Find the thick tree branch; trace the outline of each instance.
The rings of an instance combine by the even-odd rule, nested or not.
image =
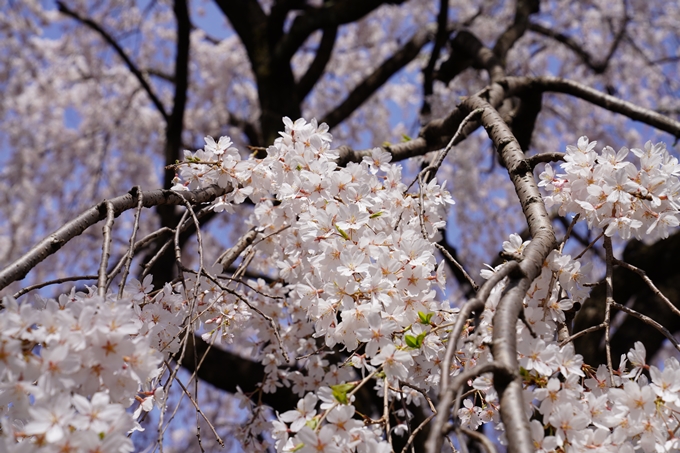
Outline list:
[[[544,92],[564,93],[587,101],[613,112],[621,114],[632,119],[649,125],[669,133],[676,137],[680,137],[680,122],[658,113],[650,109],[644,108],[599,91],[577,82],[563,78],[546,76],[533,78],[527,77],[508,77],[499,82],[507,88],[506,96],[523,95],[529,93]]]
[[[385,61],[357,86],[353,89],[342,103],[324,116],[321,122],[327,123],[331,129],[343,121],[348,117],[374,93],[393,75],[413,60],[419,53],[423,46],[429,42],[431,34],[428,30],[420,30],[400,49],[393,55]]]
[[[130,71],[137,79],[149,97],[156,108],[163,117],[167,124],[169,117],[163,105],[160,100],[156,95],[144,76],[140,70],[128,56],[124,50],[113,37],[98,24],[92,20],[86,17],[80,15],[66,6],[62,1],[57,1],[57,6],[59,11],[64,14],[75,19],[79,22],[87,26],[99,34],[116,52],[126,65]]]
[[[385,146],[381,149],[392,154],[392,161],[397,161],[424,154],[431,151],[442,149],[451,139],[466,116],[458,105],[447,116],[431,121],[421,128],[418,137],[407,142]],[[499,107],[504,101],[506,97],[506,86],[497,83],[489,86],[477,94],[495,108]],[[338,165],[344,165],[348,162],[361,162],[364,156],[370,156],[371,150],[354,150],[346,146],[340,146]],[[464,128],[458,139],[453,141],[453,146],[461,142],[472,132],[469,128]],[[475,123],[470,122],[471,126],[475,128]]]
[[[479,93],[480,98],[486,100],[493,108],[498,108],[506,98],[514,96],[535,96],[539,93],[548,92],[564,93],[587,101],[611,111],[667,132],[676,137],[680,137],[680,122],[649,109],[643,108],[591,88],[577,82],[556,77],[506,77],[489,86]],[[446,117],[431,121],[421,129],[418,138],[402,143],[381,147],[386,151],[391,153],[394,161],[402,160],[442,148],[446,144],[465,117],[460,108],[456,107]],[[364,156],[370,155],[370,150],[355,150],[341,145],[339,162],[342,166],[348,162],[360,162]],[[463,134],[456,144],[463,140],[467,135]],[[536,161],[531,162],[534,166]]]
[[[493,288],[503,279],[518,269],[518,264],[513,261],[504,265],[483,284],[475,297],[469,300],[463,305],[449,334],[447,348],[441,366],[441,375],[439,397],[439,401],[436,412],[438,414],[430,431],[426,444],[427,453],[437,453],[441,451],[446,423],[454,401],[453,396],[460,387],[459,377],[466,373],[482,373],[494,370],[495,364],[486,364],[482,366],[492,367],[485,371],[478,367],[469,369],[465,372],[460,374],[450,381],[451,365],[458,346],[459,338],[467,321],[474,311],[478,314],[484,310],[485,304]]]
[[[287,387],[278,388],[275,394],[260,392],[258,385],[264,381],[265,373],[263,365],[238,355],[210,345],[198,336],[192,335],[187,337],[187,344],[184,356],[181,362],[182,366],[191,372],[195,372],[195,366],[208,351],[206,358],[201,364],[196,373],[199,378],[222,390],[232,393],[237,393],[239,387],[246,395],[252,395],[278,412],[283,412],[295,406],[299,398]]]
[[[447,84],[466,69],[470,67],[485,70],[488,74],[492,83],[505,77],[505,71],[502,62],[494,52],[483,44],[479,38],[467,30],[463,30],[456,34],[450,43],[452,50],[450,57],[444,62],[440,66],[435,76],[439,80]]]
[[[508,171],[518,197],[533,240],[525,249],[519,272],[511,275],[507,290],[498,305],[493,321],[493,337],[492,354],[500,370],[511,370],[512,375],[505,372],[494,372],[494,386],[499,393],[502,419],[507,433],[510,453],[532,451],[533,444],[523,399],[517,352],[516,324],[523,306],[523,301],[530,284],[539,274],[545,259],[556,246],[555,234],[530,166],[527,162],[523,152],[509,128],[495,109],[477,95],[463,101],[461,107],[468,113],[480,108],[484,109],[481,121]]]
[[[276,0],[272,6],[267,21],[268,37],[270,45],[273,48],[283,35],[285,22],[289,12],[295,9],[309,9],[306,4],[306,0]]]
[[[264,146],[261,140],[260,133],[257,128],[254,124],[248,121],[229,113],[228,122],[229,125],[239,128],[247,138],[251,146]]]
[[[216,3],[223,12],[232,25],[237,34],[244,45],[252,63],[257,60],[261,44],[264,42],[265,32],[264,30],[267,22],[267,17],[257,0],[215,0]]]
[[[288,61],[295,53],[309,36],[316,30],[334,27],[356,21],[360,19],[383,4],[386,0],[347,0],[329,2],[319,7],[309,9],[295,19],[290,30],[277,45],[273,56],[280,61]],[[220,3],[227,3],[234,0],[219,0]]]
[[[605,58],[600,61],[596,61],[581,45],[572,38],[562,33],[557,32],[549,28],[536,23],[530,23],[528,26],[529,30],[550,38],[564,45],[570,49],[580,58],[582,62],[597,74],[601,74],[605,72],[613,55],[621,42],[625,34],[628,17],[626,16],[622,25],[616,35]],[[624,9],[626,2],[624,1]]]
[[[133,209],[137,206],[138,194],[133,188],[128,194],[107,200],[101,202],[76,217],[35,245],[32,249],[0,272],[0,290],[15,281],[24,278],[30,270],[49,256],[55,253],[65,245],[68,241],[81,234],[89,227],[106,218],[107,212],[107,203],[112,204],[115,217],[128,210]],[[209,187],[192,191],[177,192],[169,190],[159,190],[142,192],[142,205],[147,208],[162,205],[183,205],[187,202],[194,204],[210,202],[232,190],[231,186],[224,188],[214,185]]]
[[[424,99],[421,111],[421,115],[426,116],[430,114],[430,103],[429,98],[433,93],[434,74],[435,66],[444,45],[445,45],[448,34],[447,25],[448,27],[448,18],[449,0],[440,0],[439,10],[437,18],[437,30],[434,45],[429,58],[428,63],[423,70],[423,91]]]
[[[518,0],[516,4],[515,17],[512,25],[506,29],[498,39],[493,49],[494,54],[502,61],[503,67],[508,52],[517,41],[523,36],[529,25],[529,16],[540,11],[539,0]]]
[[[186,106],[189,70],[190,31],[191,27],[186,0],[175,0],[173,9],[177,23],[177,41],[175,63],[175,88],[172,111],[168,119],[166,129],[165,158],[165,167],[172,165],[178,160],[181,146],[182,133],[184,129],[184,114]],[[164,188],[170,189],[174,175],[174,169],[165,169]]]
[[[297,84],[297,89],[298,99],[302,100],[306,97],[323,74],[327,64],[331,57],[334,46],[337,36],[337,27],[331,27],[323,30],[323,34],[314,59],[309,67]]]

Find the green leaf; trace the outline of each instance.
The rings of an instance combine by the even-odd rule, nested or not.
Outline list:
[[[408,334],[404,335],[404,339],[406,343],[409,347],[417,349],[418,348],[422,347],[423,342],[425,337],[427,336],[428,332],[423,332],[417,336],[409,335]]]
[[[374,218],[380,217],[383,213],[382,211],[377,211],[379,212],[374,213],[369,216],[369,218],[373,219]]]
[[[408,334],[404,336],[404,339],[407,345],[412,348],[417,348],[419,347],[417,343],[417,337]]]
[[[305,424],[307,426],[311,429],[314,430],[316,429],[318,425],[318,421],[316,417],[307,421]]]
[[[402,134],[402,139],[401,137],[402,142],[408,142],[412,140],[412,138],[406,134]]]
[[[348,398],[347,393],[355,388],[356,384],[350,383],[345,383],[343,384],[331,385],[332,394],[335,399],[342,404],[348,404]]]
[[[335,227],[337,231],[338,231],[345,240],[350,240],[350,238],[348,234],[339,227],[336,224]]]
[[[428,325],[431,323],[431,319],[433,315],[433,313],[424,314],[423,312],[419,311],[418,314],[419,319],[422,324]]]

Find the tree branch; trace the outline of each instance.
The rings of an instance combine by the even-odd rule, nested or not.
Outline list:
[[[137,191],[133,189],[128,194],[107,200],[101,202],[76,217],[35,245],[32,249],[0,272],[0,290],[13,282],[24,278],[30,270],[49,256],[61,249],[68,241],[81,234],[89,227],[106,218],[108,202],[113,206],[114,217],[118,217],[122,213],[137,206]],[[231,191],[232,187],[223,188],[215,185],[192,191],[185,191],[180,194],[170,190],[159,190],[142,192],[143,206],[147,208],[160,205],[184,205],[187,201],[192,204],[211,202],[216,198]]]
[[[538,0],[519,0],[516,4],[515,17],[512,25],[506,29],[498,39],[493,49],[494,54],[502,61],[503,67],[508,52],[517,41],[523,36],[529,25],[529,15],[540,12],[540,5]]]
[[[205,342],[198,335],[191,335],[187,337],[187,346],[180,364],[190,372],[195,372],[200,379],[222,390],[232,393],[237,393],[239,388],[246,394],[261,397],[261,401],[277,411],[282,412],[296,406],[299,399],[288,387],[278,388],[275,394],[260,392],[259,384],[263,382],[266,374],[263,365]],[[196,371],[196,365],[207,351],[207,355]]]
[[[441,64],[435,76],[439,80],[446,84],[470,66],[477,69],[482,69],[488,72],[491,82],[494,82],[505,77],[505,71],[502,62],[492,50],[485,46],[477,36],[466,30],[458,32],[450,42],[452,49],[451,54],[447,60]]]
[[[76,12],[67,7],[62,1],[57,1],[57,6],[59,11],[64,14],[75,19],[79,22],[87,26],[99,34],[116,52],[139,82],[151,100],[154,105],[167,123],[169,121],[169,117],[165,110],[163,105],[137,66],[135,65],[115,39],[98,24],[91,19],[81,16]]]
[[[215,0],[215,2],[223,12],[232,25],[237,34],[244,45],[252,63],[258,60],[258,50],[264,36],[264,31],[267,21],[267,17],[257,0]]]
[[[327,123],[331,129],[346,119],[393,75],[414,59],[419,53],[423,46],[429,42],[431,33],[427,30],[420,30],[400,49],[393,55],[385,61],[357,86],[353,89],[341,104],[325,115],[321,121]]]
[[[556,246],[555,234],[531,168],[525,159],[524,154],[508,126],[502,119],[496,110],[477,95],[464,100],[461,106],[467,113],[480,108],[484,109],[481,121],[500,156],[501,162],[505,165],[518,197],[532,237],[531,241],[524,251],[524,258],[519,265],[521,271],[511,275],[507,291],[500,301],[493,319],[493,338],[492,353],[500,371],[494,372],[494,386],[499,393],[502,419],[505,425],[510,453],[532,451],[533,443],[522,395],[523,389],[518,372],[516,324],[523,306],[523,301],[530,284],[539,274],[545,259]],[[509,370],[511,374],[502,371]]]
[[[337,35],[337,27],[331,27],[323,30],[323,34],[314,59],[309,67],[297,84],[298,99],[302,100],[306,97],[323,74],[327,64],[332,54]]]
[[[288,61],[295,53],[309,36],[316,30],[334,27],[356,21],[360,19],[383,4],[386,0],[347,0],[330,2],[319,7],[309,9],[295,19],[288,33],[280,41],[275,49],[274,58],[283,61]],[[228,3],[234,0],[219,0],[219,3]]]
[[[175,0],[173,8],[177,23],[177,42],[175,62],[175,88],[172,112],[167,120],[165,150],[165,167],[175,163],[179,157],[182,135],[184,128],[184,115],[187,97],[189,71],[188,67],[189,63],[190,35],[191,25],[186,0]],[[172,180],[174,176],[174,170],[166,168],[164,176],[164,188],[169,189],[172,185]]]
[[[436,63],[443,47],[445,45],[448,34],[447,26],[448,20],[449,0],[440,0],[439,10],[437,18],[437,30],[434,45],[429,58],[428,63],[423,70],[423,91],[424,99],[420,114],[426,116],[430,114],[431,109],[430,104],[428,99],[433,93],[434,72]]]
[[[597,74],[601,74],[605,72],[613,55],[624,37],[627,23],[629,19],[626,14],[624,22],[620,29],[617,33],[608,52],[606,57],[601,61],[596,61],[580,44],[570,37],[562,33],[557,32],[549,28],[536,23],[530,23],[528,27],[531,31],[553,39],[569,48],[580,58],[582,62]]]
[[[585,100],[615,113],[621,114],[632,119],[649,125],[669,133],[676,137],[680,137],[680,122],[660,114],[650,109],[644,108],[591,88],[578,82],[562,78],[545,76],[533,78],[525,77],[508,77],[500,81],[507,89],[506,96],[521,95],[531,92],[553,92],[567,94]]]

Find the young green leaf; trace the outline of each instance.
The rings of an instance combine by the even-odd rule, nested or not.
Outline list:
[[[345,383],[343,384],[331,385],[332,394],[335,399],[342,404],[348,404],[348,398],[347,393],[351,391],[357,385],[352,383]]]

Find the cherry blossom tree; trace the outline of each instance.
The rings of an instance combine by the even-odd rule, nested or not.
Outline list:
[[[528,451],[678,451],[680,365],[676,359],[680,296],[676,292],[680,183],[674,140],[680,136],[678,116],[679,5],[651,1],[583,2],[519,0],[515,2],[243,0],[62,2],[8,2],[0,16],[3,50],[0,66],[3,166],[0,238],[2,309],[0,320],[0,451],[124,451],[186,447],[173,418],[195,415],[193,449],[214,450],[230,438],[245,451],[310,452],[437,452],[449,449]]]

